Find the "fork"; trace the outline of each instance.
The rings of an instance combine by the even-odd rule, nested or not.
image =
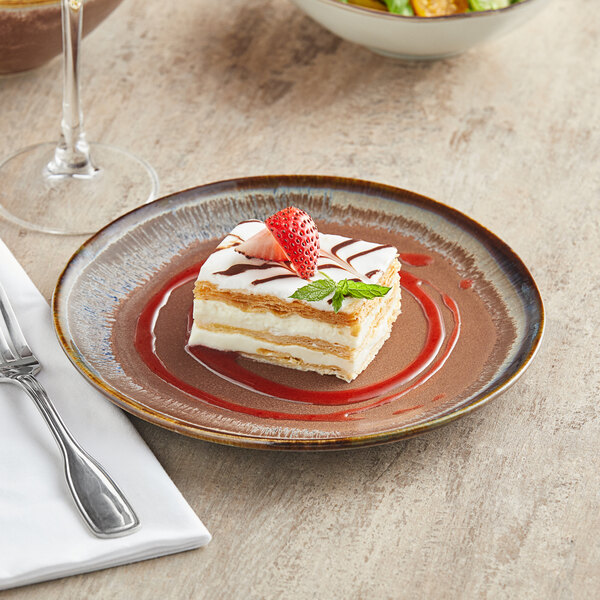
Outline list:
[[[41,365],[32,352],[24,337],[4,289],[0,284],[0,382],[10,382],[20,385],[34,401],[50,429],[63,455],[65,472],[67,483],[76,505],[88,526],[96,536],[104,538],[126,535],[139,526],[139,519],[118,487],[97,461],[84,450],[73,437],[65,425],[42,386],[35,377],[41,369]]]

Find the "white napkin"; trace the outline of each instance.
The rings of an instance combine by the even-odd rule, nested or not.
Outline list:
[[[72,365],[60,347],[53,330],[49,306],[4,243],[0,239],[0,279],[10,299],[26,339],[43,366],[39,378],[68,428],[84,448],[101,463],[123,491],[140,519],[142,525],[136,532],[121,538],[99,539],[90,532],[78,513],[65,482],[62,461],[57,445],[32,400],[14,384],[0,383],[0,590],[22,585],[95,570],[196,548],[208,543],[212,538],[124,414],[84,380]]]

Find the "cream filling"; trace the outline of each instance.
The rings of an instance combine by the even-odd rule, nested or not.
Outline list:
[[[337,325],[300,316],[296,314],[291,314],[280,316],[268,311],[247,312],[237,307],[215,300],[205,300],[195,299],[193,316],[195,323],[204,324],[222,324],[258,332],[266,332],[277,336],[298,335],[326,341],[333,344],[341,344],[353,349],[359,347],[370,332],[371,326],[379,311],[373,311],[364,322],[360,322],[360,328],[357,334],[353,335],[350,327]]]
[[[369,361],[376,347],[382,344],[389,335],[390,327],[386,318],[374,332],[369,344],[366,344],[355,353],[353,360],[344,359],[335,355],[297,345],[284,345],[258,339],[239,333],[226,333],[200,329],[194,322],[190,336],[190,345],[202,345],[219,350],[240,352],[252,355],[260,355],[259,349],[262,349],[280,353],[286,356],[299,359],[308,364],[324,366],[335,366],[354,377],[363,370],[365,362]]]

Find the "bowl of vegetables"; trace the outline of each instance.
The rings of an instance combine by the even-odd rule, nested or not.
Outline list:
[[[551,0],[291,0],[303,11],[322,26],[342,38],[366,47],[379,54],[404,59],[437,59],[459,54],[477,45],[501,35],[525,23],[539,13]]]

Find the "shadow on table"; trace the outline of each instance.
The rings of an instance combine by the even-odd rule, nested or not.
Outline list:
[[[400,113],[415,113],[417,117],[423,118],[423,107],[414,102],[419,87],[423,82],[444,80],[455,77],[457,59],[445,61],[405,62],[383,57],[331,34],[290,5],[275,11],[265,20],[263,9],[250,2],[235,12],[233,20],[216,22],[206,38],[197,34],[197,28],[191,20],[187,34],[183,32],[181,41],[191,66],[196,60],[203,64],[197,78],[198,94],[208,87],[219,89],[218,104],[221,111],[229,106],[241,111],[261,105],[267,110],[281,104],[289,106],[290,111],[309,113],[338,104],[343,108],[350,103],[352,111],[368,110],[377,113],[378,89],[388,89],[393,81],[394,102]],[[439,91],[438,103],[447,102],[441,86],[435,86]]]

